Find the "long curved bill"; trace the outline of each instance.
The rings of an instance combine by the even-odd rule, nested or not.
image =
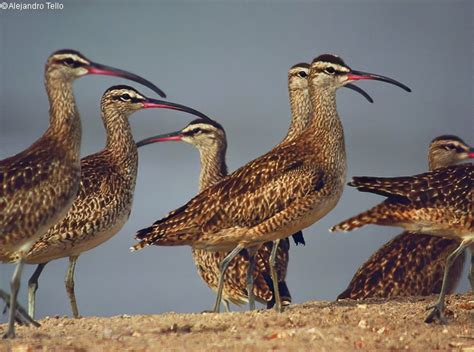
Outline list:
[[[179,141],[182,139],[183,135],[181,131],[177,131],[169,133],[158,135],[144,139],[136,143],[137,148],[150,144],[161,142],[172,141]]]
[[[149,88],[154,91],[159,95],[164,98],[166,98],[166,94],[159,88],[151,82],[139,76],[134,74],[127,71],[104,65],[92,62],[87,68],[89,74],[105,75],[119,77],[134,81],[143,85]]]
[[[363,96],[371,103],[373,103],[374,102],[371,96],[367,93],[361,88],[353,84],[349,83],[347,84],[345,84],[344,87],[348,88],[357,92]]]
[[[144,109],[153,108],[157,108],[175,110],[185,112],[197,116],[202,119],[208,121],[213,121],[209,117],[202,113],[192,108],[179,104],[171,102],[159,100],[148,98],[144,101],[142,101],[142,105]]]
[[[382,81],[387,83],[392,84],[401,88],[408,92],[411,92],[411,89],[407,86],[391,78],[384,76],[376,74],[359,71],[353,70],[351,70],[347,75],[349,81],[366,80],[375,80]]]

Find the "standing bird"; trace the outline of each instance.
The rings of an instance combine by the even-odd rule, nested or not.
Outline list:
[[[152,143],[171,141],[182,141],[192,144],[199,150],[201,167],[199,182],[199,192],[221,180],[227,173],[227,168],[225,157],[227,146],[226,134],[222,126],[215,121],[198,119],[193,121],[180,131],[152,137],[137,143],[139,147]],[[229,312],[229,302],[239,305],[248,302],[248,295],[246,289],[246,274],[249,263],[247,253],[239,253],[229,265],[224,278],[225,282],[223,292],[224,305]],[[268,263],[273,243],[267,241],[256,254],[256,266],[253,274],[254,278],[254,285],[253,292],[257,301],[270,308],[274,305],[273,285],[270,278]],[[196,267],[200,276],[212,290],[217,291],[219,276],[219,264],[227,256],[229,252],[214,252],[193,248],[192,252]],[[277,268],[280,290],[284,292],[281,299],[283,305],[289,305],[291,301],[291,295],[286,284],[285,279],[289,256],[289,240],[281,241],[277,253]],[[295,243],[305,243],[301,233],[295,237]]]
[[[380,177],[354,177],[349,185],[355,187],[360,191],[373,193],[388,197],[384,202],[361,214],[345,221],[332,228],[333,231],[349,231],[367,224],[374,224],[388,226],[400,226],[414,235],[421,234],[443,237],[461,242],[446,259],[441,290],[437,302],[428,308],[432,309],[424,322],[430,323],[437,319],[444,323],[448,322],[444,314],[445,300],[445,295],[448,289],[450,268],[459,255],[474,242],[474,200],[473,190],[474,164],[469,163],[441,168],[430,172],[409,177],[384,178]]]
[[[131,248],[136,251],[152,244],[163,246],[189,245],[194,248],[218,251],[232,251],[221,263],[217,298],[214,310],[218,312],[222,296],[223,277],[229,263],[242,249],[247,249],[249,256],[248,288],[253,286],[253,269],[255,253],[263,243],[284,238],[311,225],[332,210],[341,196],[345,180],[346,164],[343,130],[336,108],[336,90],[355,80],[370,79],[388,82],[409,91],[408,87],[388,77],[352,70],[337,56],[326,54],[318,57],[312,62],[309,77],[309,90],[311,106],[311,120],[308,126],[298,137],[280,144],[264,155],[254,160],[227,176],[223,180],[201,192],[185,205],[172,212],[149,227],[139,231],[135,237],[141,241]],[[276,270],[271,259],[270,264],[275,293],[275,309],[281,311]],[[251,288],[249,294],[250,309],[254,309],[254,299]],[[273,246],[272,257],[278,247]]]
[[[199,181],[199,188],[200,192],[218,182],[228,173],[225,157],[227,146],[227,141],[225,132],[221,125],[213,121],[196,120],[180,131],[147,139],[138,143],[139,146],[162,141],[181,140],[194,145],[199,151],[200,155],[201,171]],[[288,83],[291,113],[292,118],[288,132],[283,141],[293,139],[306,128],[310,120],[310,105],[308,87],[309,63],[300,63],[291,67],[288,73]],[[248,295],[246,289],[246,273],[248,266],[248,257],[245,252],[238,255],[229,265],[224,278],[225,282],[223,290],[224,306],[229,312],[229,302],[239,305],[248,302]],[[256,267],[253,274],[255,280],[253,292],[259,302],[265,304],[270,308],[274,305],[273,284],[269,275],[268,261],[273,244],[269,241],[257,252]],[[230,253],[226,252],[215,252],[199,249],[193,249],[192,253],[199,274],[212,290],[217,291],[219,276],[219,263]],[[282,304],[288,306],[291,302],[291,295],[285,281],[288,262],[289,241],[285,240],[278,247],[276,257],[279,287],[284,293],[281,298]],[[303,236],[301,232],[293,235],[296,244],[305,244]]]
[[[426,235],[415,236],[411,233],[404,232],[387,243],[371,256],[358,270],[349,284],[346,290],[339,295],[337,299],[366,299],[372,297],[380,297],[387,298],[397,296],[425,296],[440,292],[442,281],[445,260],[450,253],[459,246],[459,241]],[[458,137],[449,135],[443,135],[434,139],[429,146],[428,157],[430,171],[455,164],[465,159],[474,157],[474,150]],[[453,292],[456,287],[462,273],[466,255],[466,251],[456,259],[453,265],[447,288],[448,293]],[[347,228],[345,223],[331,229],[331,231],[341,228]]]
[[[18,263],[11,281],[10,311],[8,329],[3,338],[11,338],[15,337],[14,324],[15,307],[25,257],[34,242],[52,226],[65,216],[76,196],[79,188],[80,172],[80,158],[81,124],[72,89],[72,84],[75,79],[88,74],[110,75],[125,78],[141,83],[164,97],[164,92],[150,82],[131,73],[92,62],[76,51],[72,50],[61,50],[54,53],[49,57],[45,67],[45,85],[50,105],[50,125],[42,137],[29,147],[16,155],[0,161],[0,245],[3,251],[15,254],[18,258]]]
[[[202,113],[182,105],[148,98],[130,86],[119,85],[109,88],[103,95],[101,101],[101,114],[107,136],[105,149],[81,159],[81,179],[79,193],[66,216],[35,243],[25,258],[27,264],[39,264],[29,281],[29,315],[34,318],[35,306],[35,293],[38,287],[38,279],[46,264],[52,260],[69,257],[69,266],[65,280],[66,290],[70,300],[73,315],[76,319],[79,315],[74,290],[74,271],[79,255],[103,243],[119,232],[128,219],[131,211],[138,167],[138,154],[129,122],[130,115],[138,110],[156,108],[180,110],[206,119]]]

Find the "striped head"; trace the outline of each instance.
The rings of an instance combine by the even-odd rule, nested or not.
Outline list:
[[[429,166],[431,171],[438,168],[450,166],[470,158],[474,158],[474,149],[467,144],[459,137],[452,135],[442,135],[432,140],[429,147]]]
[[[339,57],[331,54],[323,54],[314,59],[311,65],[310,73],[309,77],[311,86],[317,87],[318,90],[325,90],[334,91],[341,87],[346,87],[354,90],[361,94],[372,103],[371,97],[360,88],[354,85],[350,82],[361,80],[376,80],[385,82],[399,87],[409,92],[412,90],[400,82],[399,82],[391,78],[376,74],[353,70]]]
[[[186,106],[172,102],[154,99],[147,97],[134,88],[126,85],[116,85],[118,86],[113,86],[106,90],[101,99],[101,108],[103,112],[109,111],[116,111],[128,115],[138,110],[154,108],[175,110],[184,112],[203,118],[208,118],[206,115],[196,110]]]
[[[289,69],[288,76],[288,85],[290,91],[299,90],[306,91],[308,88],[308,78],[310,69],[310,65],[306,63],[300,63],[293,66]]]
[[[129,72],[108,66],[93,62],[77,51],[69,49],[64,49],[55,52],[49,56],[45,68],[47,77],[51,78],[64,80],[68,82],[71,82],[77,78],[87,75],[104,75],[120,77],[126,79],[139,83],[149,88],[154,91],[163,98],[167,96],[162,90],[149,81],[141,77]]]
[[[224,153],[227,146],[225,131],[221,125],[215,121],[210,119],[196,119],[187,125],[186,127],[181,130],[148,138],[137,143],[138,147],[157,142],[176,141],[183,141],[193,145],[202,152],[216,148],[223,149]]]

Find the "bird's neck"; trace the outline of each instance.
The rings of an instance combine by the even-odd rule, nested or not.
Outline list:
[[[114,162],[120,165],[119,169],[127,173],[135,174],[138,164],[138,154],[136,145],[132,133],[131,127],[128,120],[128,115],[111,107],[102,107],[102,117],[105,129],[106,129],[106,144],[105,149]]]
[[[430,155],[428,161],[429,171],[432,171],[440,167],[438,164],[436,159]]]
[[[311,120],[306,130],[308,135],[314,136],[310,139],[314,144],[330,143],[335,148],[344,149],[344,136],[342,124],[337,112],[336,99],[336,94],[335,90],[320,88],[322,89],[316,89],[312,88],[310,92],[311,110]]]
[[[446,167],[451,165],[451,163],[444,160],[440,158],[439,157],[436,153],[430,150],[429,153],[428,161],[429,171],[431,171],[435,170],[439,168]]]
[[[219,141],[213,145],[205,148],[198,148],[200,155],[200,160],[201,168],[199,180],[199,192],[207,188],[220,181],[223,177],[227,175],[228,171],[226,163],[226,145],[224,141]]]
[[[71,158],[79,160],[80,156],[81,133],[82,133],[80,117],[78,113],[72,88],[72,82],[64,77],[54,77],[46,71],[45,78],[45,84],[50,106],[50,125],[46,133],[48,136],[53,138],[62,145]]]
[[[289,97],[291,113],[291,121],[289,129],[284,141],[293,140],[297,136],[302,133],[309,123],[311,118],[310,109],[311,105],[308,93],[309,92],[299,89],[295,90],[289,90]]]
[[[311,120],[308,127],[304,131],[302,135],[297,143],[303,144],[305,150],[309,151],[308,157],[327,171],[339,176],[341,180],[345,180],[346,168],[346,156],[343,127],[338,115],[336,107],[336,94],[335,90],[315,89],[310,89],[311,113]]]

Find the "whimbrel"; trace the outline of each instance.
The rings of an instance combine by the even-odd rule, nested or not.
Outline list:
[[[469,163],[442,168],[426,173],[409,177],[382,178],[378,177],[354,177],[349,185],[355,187],[360,191],[373,193],[388,197],[384,202],[363,213],[349,219],[333,227],[332,231],[349,231],[370,224],[390,226],[399,226],[414,234],[424,234],[443,237],[459,241],[459,245],[446,259],[441,290],[437,302],[428,308],[432,310],[425,321],[429,323],[437,319],[444,323],[448,322],[444,314],[445,300],[445,295],[448,288],[448,279],[451,267],[456,258],[468,247],[474,242],[474,213],[473,190],[474,164]]]
[[[26,255],[25,263],[38,265],[29,282],[29,315],[34,318],[35,310],[35,294],[38,287],[39,276],[47,263],[58,258],[70,257],[65,283],[74,318],[80,317],[74,291],[74,273],[77,260],[81,254],[100,245],[119,232],[128,219],[131,211],[138,167],[138,155],[128,118],[131,114],[141,109],[157,108],[179,110],[204,118],[207,116],[195,110],[179,104],[148,98],[133,88],[124,85],[110,87],[103,95],[101,101],[101,113],[107,137],[105,149],[81,159],[81,179],[79,193],[65,217],[37,241]]]
[[[137,143],[138,147],[152,143],[171,141],[183,141],[194,145],[200,153],[201,170],[199,180],[199,192],[218,182],[227,175],[226,154],[227,145],[226,132],[217,121],[198,119],[193,121],[182,130],[149,138]],[[246,253],[241,253],[235,257],[229,265],[224,278],[225,282],[223,292],[224,305],[229,312],[229,302],[239,305],[246,303],[248,299],[246,288],[246,275],[249,263]],[[256,300],[270,308],[274,303],[273,284],[270,279],[268,263],[273,244],[271,241],[263,245],[256,254],[256,266],[253,274],[254,278],[254,286],[253,290]],[[213,291],[217,291],[219,276],[219,263],[230,253],[226,252],[214,252],[198,249],[193,249],[192,254],[199,275]],[[281,298],[282,304],[287,305],[291,303],[291,295],[285,281],[289,255],[289,242],[286,238],[280,243],[277,253],[277,270],[280,288],[286,293]],[[301,234],[294,237],[296,244],[305,242]]]
[[[227,141],[225,132],[221,125],[213,121],[196,120],[180,131],[165,135],[153,137],[138,143],[144,145],[158,141],[181,140],[195,145],[200,152],[201,172],[199,180],[199,192],[209,187],[221,180],[227,173],[227,167],[225,157],[227,146]],[[283,141],[293,139],[306,128],[310,120],[310,105],[308,89],[308,78],[310,65],[306,63],[300,63],[291,67],[288,73],[288,84],[291,113],[291,122],[286,136]],[[225,275],[225,282],[223,292],[225,307],[229,311],[229,302],[239,305],[249,301],[246,289],[245,274],[248,267],[248,260],[246,255],[240,253],[229,265]],[[273,244],[265,243],[256,255],[256,265],[254,287],[254,295],[260,303],[266,303],[268,308],[274,304],[273,284],[269,278],[268,262]],[[219,275],[219,263],[230,253],[226,252],[212,252],[193,248],[192,253],[199,274],[212,290],[217,290]],[[281,298],[282,304],[287,305],[291,303],[291,296],[285,280],[288,259],[289,241],[285,240],[277,246],[276,261],[279,285],[285,293]],[[305,242],[301,232],[292,236],[296,244]]]
[[[444,266],[446,258],[451,252],[459,246],[459,241],[434,236],[424,235],[415,236],[411,233],[404,232],[387,243],[371,256],[358,270],[344,292],[339,295],[338,299],[348,298],[353,299],[364,299],[372,297],[382,297],[387,298],[397,296],[424,296],[439,293],[441,288]],[[458,137],[449,135],[444,135],[436,138],[431,142],[428,151],[429,169],[433,170],[455,164],[470,157],[474,157],[473,149]],[[453,292],[456,287],[462,273],[466,255],[466,250],[454,262],[449,279],[447,289],[448,294]]]
[[[8,329],[3,337],[12,339],[15,335],[14,324],[15,306],[25,257],[34,242],[54,224],[62,219],[70,208],[79,188],[80,170],[79,158],[81,135],[81,125],[72,90],[72,83],[75,79],[89,74],[112,75],[136,81],[154,90],[159,94],[164,95],[162,91],[150,82],[131,73],[92,62],[76,51],[72,50],[61,50],[54,53],[49,57],[45,67],[45,85],[50,105],[50,126],[40,139],[23,151],[11,157],[0,161],[0,245],[4,251],[15,253],[19,260],[11,281],[10,311]]]
[[[227,176],[223,180],[200,193],[189,202],[147,228],[139,231],[135,237],[141,242],[131,248],[138,250],[152,244],[163,246],[190,245],[195,248],[218,251],[232,251],[222,262],[215,311],[219,309],[222,296],[223,276],[230,261],[243,249],[247,249],[251,263],[256,252],[263,243],[284,238],[311,225],[332,210],[341,196],[345,180],[346,164],[343,130],[336,109],[336,90],[355,80],[370,79],[388,82],[409,91],[408,87],[388,77],[352,70],[339,57],[326,54],[318,57],[312,62],[309,77],[309,88],[311,107],[311,120],[308,127],[296,138],[280,144],[264,155],[254,160]],[[277,311],[282,311],[278,296],[278,283],[275,267],[271,265],[272,280],[274,284]],[[249,294],[250,309],[254,308],[253,295]],[[248,286],[252,285],[252,275],[248,275]]]

